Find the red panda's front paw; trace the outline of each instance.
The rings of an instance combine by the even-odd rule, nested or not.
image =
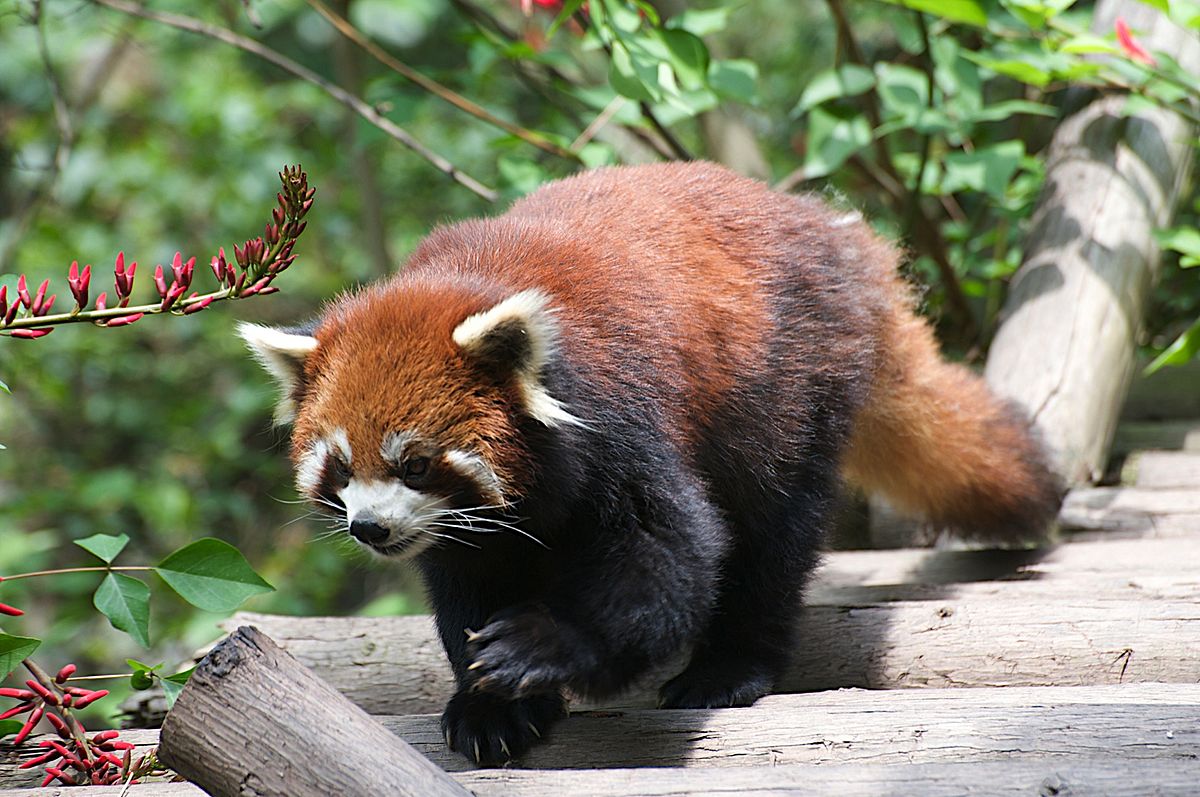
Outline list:
[[[566,702],[560,694],[544,695],[513,701],[482,693],[460,691],[451,699],[442,716],[441,725],[448,747],[466,756],[478,766],[492,767],[504,765],[524,754],[529,748],[543,739],[552,725],[567,715]]]
[[[567,632],[546,609],[538,607],[524,607],[501,612],[494,616],[484,628],[476,632],[468,632],[468,674],[471,679],[469,688],[473,691],[485,692],[509,699],[516,699],[532,695],[558,692],[574,675]]]

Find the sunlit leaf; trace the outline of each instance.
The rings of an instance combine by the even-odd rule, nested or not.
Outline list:
[[[1200,319],[1198,319],[1144,369],[1144,375],[1150,375],[1165,366],[1183,365],[1193,359],[1200,350]]]
[[[833,99],[860,95],[870,90],[875,84],[875,75],[869,68],[856,64],[844,64],[834,69],[824,70],[815,75],[807,84],[799,100],[792,113],[798,115],[805,113],[811,108]]]
[[[161,679],[168,710],[172,708],[179,695],[183,690],[194,671],[194,667],[183,672],[168,676]]]
[[[887,2],[924,12],[955,22],[963,23],[979,27],[986,27],[988,20],[986,12],[980,4],[974,0],[883,0]]]
[[[157,565],[155,570],[171,588],[192,605],[208,611],[226,613],[231,612],[250,596],[272,591],[273,587],[257,574],[237,549],[225,542],[214,538],[204,538],[188,545],[170,555]]]

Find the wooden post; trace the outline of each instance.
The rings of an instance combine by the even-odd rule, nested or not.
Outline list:
[[[1157,275],[1159,254],[1152,232],[1169,224],[1191,164],[1194,131],[1186,120],[1167,110],[1139,111],[1135,117],[1122,115],[1127,97],[1113,94],[1093,102],[1061,124],[1048,149],[1046,187],[1035,211],[1024,263],[1012,283],[1002,322],[989,354],[985,378],[994,389],[1025,407],[1040,429],[1061,474],[1072,484],[1094,482],[1103,472],[1119,412],[1132,375],[1136,340],[1142,325],[1146,297]],[[1200,73],[1200,37],[1171,23],[1163,13],[1137,0],[1102,0],[1097,5],[1093,30],[1103,35],[1112,31],[1117,17],[1125,18],[1147,50],[1167,52],[1187,70]]]
[[[158,756],[167,766],[217,797],[322,797],[361,794],[464,797],[471,794],[433,764],[312,673],[255,628],[243,626],[216,647],[202,660],[163,725]]]

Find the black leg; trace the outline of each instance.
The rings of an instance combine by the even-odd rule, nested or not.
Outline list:
[[[827,514],[832,485],[825,481],[815,486],[809,481],[799,500],[783,502],[768,512],[747,513],[732,519],[736,538],[733,551],[724,564],[720,594],[710,622],[687,668],[660,689],[661,708],[700,708],[749,705],[771,691],[787,667],[795,642],[795,626],[805,580],[817,561],[817,551]]]

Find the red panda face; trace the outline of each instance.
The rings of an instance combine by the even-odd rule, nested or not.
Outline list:
[[[293,421],[292,452],[298,489],[307,497],[344,518],[349,533],[363,545],[382,555],[412,557],[436,545],[473,544],[472,536],[502,529],[503,520],[488,520],[517,500],[531,475],[529,457],[519,429],[531,419],[546,426],[577,422],[543,386],[542,373],[554,352],[557,329],[545,294],[527,290],[497,301],[460,289],[396,283],[376,288],[336,304],[312,336],[244,325],[240,332],[285,390],[276,418]]]

